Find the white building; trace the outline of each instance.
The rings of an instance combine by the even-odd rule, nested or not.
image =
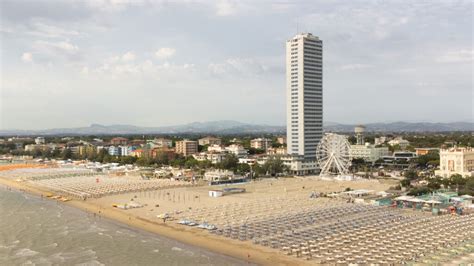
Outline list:
[[[376,145],[380,145],[386,142],[386,137],[384,136],[380,137],[376,137],[374,140],[374,144]]]
[[[398,145],[401,147],[399,148],[405,149],[410,144],[409,141],[406,140],[400,137],[398,137],[392,140],[388,141],[388,144],[392,146]]]
[[[282,161],[284,165],[288,167],[291,174],[298,175],[305,175],[314,173],[318,166],[317,167],[317,162],[314,160],[305,160],[303,156],[296,156],[288,155],[286,156],[281,156],[280,158]]]
[[[208,136],[209,137],[205,137],[198,140],[199,145],[203,146],[206,145],[221,145],[222,143],[221,139],[219,138]]]
[[[45,144],[45,138],[43,137],[39,137],[35,138],[35,144]]]
[[[121,155],[120,147],[116,146],[109,146],[108,149],[108,154],[112,156],[117,156]]]
[[[362,159],[367,162],[372,162],[372,163],[376,161],[384,156],[388,156],[389,155],[389,151],[388,147],[375,147],[375,145],[371,145],[370,143],[366,143],[365,145],[351,145],[351,149],[350,152],[351,158],[358,158]]]
[[[255,149],[259,149],[266,150],[269,148],[271,148],[272,141],[270,139],[262,138],[255,138],[257,139],[252,139],[250,142],[250,146]]]
[[[322,41],[317,37],[308,32],[303,34],[299,34],[286,42],[286,59],[287,115],[287,146],[288,154],[303,156],[305,160],[316,161],[316,149],[319,142],[322,137],[323,127],[323,62]]]
[[[233,154],[239,158],[245,157],[248,155],[248,151],[241,145],[237,144],[232,144],[225,148],[225,149],[227,152]]]
[[[119,146],[120,154],[122,156],[129,156],[132,149],[130,147],[126,146]]]
[[[286,155],[287,153],[287,149],[283,147],[279,147],[281,148],[271,148],[267,149],[267,154],[270,155]]]
[[[194,159],[195,159],[198,161],[204,161],[208,160],[209,161],[213,164],[216,164],[221,162],[225,159],[226,155],[227,154],[221,153],[212,153],[200,152],[202,153],[194,154],[192,155]]]
[[[233,179],[234,175],[235,174],[231,171],[227,170],[214,170],[210,171],[207,171],[204,175],[204,180],[209,181],[218,181],[229,180]]]
[[[57,147],[57,145],[52,143],[48,144],[29,144],[25,145],[24,150],[27,152],[31,152],[37,150],[46,151],[51,150],[55,150]]]
[[[248,157],[246,158],[239,158],[239,163],[243,163],[241,164],[245,163],[251,165],[255,164],[257,161],[257,159],[252,157],[253,158],[248,158]]]
[[[207,149],[208,152],[216,152],[220,153],[221,152],[225,152],[226,150],[226,148],[225,148],[221,145],[214,144],[207,147]]]
[[[153,141],[156,146],[162,148],[162,147],[166,147],[171,148],[172,146],[172,140],[163,138],[155,138],[154,141]]]
[[[474,149],[469,147],[470,148],[459,148],[455,147],[453,148],[440,150],[440,170],[435,170],[435,175],[447,178],[454,174],[459,174],[465,177],[474,176]]]

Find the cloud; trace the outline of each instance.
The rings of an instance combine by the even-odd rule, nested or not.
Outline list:
[[[33,43],[32,47],[37,62],[51,62],[63,60],[71,62],[81,60],[83,56],[78,46],[74,44],[69,41],[50,41],[38,40]]]
[[[262,63],[254,59],[246,58],[230,58],[221,63],[210,63],[208,66],[209,71],[214,75],[235,74],[245,75],[256,76],[260,75],[268,71],[268,67]]]
[[[40,21],[34,21],[28,26],[32,29],[26,31],[28,32],[26,33],[36,36],[52,38],[57,38],[61,37],[62,38],[66,37],[77,36],[81,34],[78,31],[65,29],[58,26],[48,24],[44,22]]]
[[[67,41],[53,42],[45,41],[39,40],[41,41],[36,41],[35,46],[39,49],[41,49],[51,51],[59,51],[71,54],[77,53],[79,49],[78,46],[74,45]]]
[[[136,57],[134,53],[132,52],[129,52],[125,53],[123,56],[122,54],[121,60],[125,62],[131,61],[135,60]]]
[[[473,62],[474,60],[474,50],[462,49],[463,50],[451,51],[450,51],[441,56],[436,59],[437,62],[442,63],[464,63]]]
[[[89,68],[85,66],[81,69],[81,74],[85,74],[85,75],[89,74]]]
[[[121,12],[131,7],[138,7],[147,5],[152,6],[152,5],[161,6],[162,1],[154,0],[85,0],[86,5],[91,8],[95,10],[106,12]]]
[[[170,64],[168,61],[160,64],[154,64],[151,60],[147,60],[140,62],[136,62],[132,60],[123,60],[123,56],[115,56],[106,60],[101,64],[91,70],[87,67],[83,67],[82,73],[91,74],[99,74],[99,76],[105,75],[111,78],[116,79],[122,77],[124,74],[133,76],[136,75],[145,75],[150,77],[153,79],[158,79],[170,77],[183,77],[182,73],[185,71],[191,72],[195,70],[195,65],[187,63],[183,64]]]
[[[3,42],[4,60],[10,67],[2,69],[2,78],[28,83],[24,85],[24,95],[36,94],[30,98],[39,104],[15,106],[24,96],[4,99],[8,106],[0,111],[5,126],[24,128],[32,127],[69,126],[73,123],[91,123],[101,119],[107,123],[143,123],[149,125],[160,123],[163,116],[152,116],[145,122],[136,120],[140,113],[157,111],[153,103],[157,97],[172,98],[186,95],[198,100],[216,96],[216,105],[208,109],[176,111],[165,117],[170,123],[217,118],[243,120],[252,118],[256,122],[285,123],[285,41],[295,33],[297,17],[300,31],[312,32],[324,41],[325,119],[346,122],[354,119],[383,120],[387,117],[411,119],[421,105],[425,114],[448,120],[452,117],[464,117],[472,113],[472,59],[472,4],[468,1],[423,1],[403,2],[306,0],[302,1],[198,0],[171,1],[167,0],[70,0],[58,1],[52,0],[24,1],[6,0],[0,2],[2,16],[0,29]],[[131,93],[148,102],[141,110],[104,112],[103,99],[112,93],[116,96],[109,106],[129,104]],[[88,109],[45,105],[50,101],[51,92],[58,93],[55,103],[86,104]],[[383,108],[387,98],[405,103],[405,108],[395,110]],[[418,91],[436,90],[437,96],[427,99],[415,94],[409,99],[402,96]],[[226,99],[230,94],[235,95],[233,102],[243,105],[245,112],[235,113]],[[352,103],[361,95],[369,95],[372,105],[361,107]],[[184,107],[168,101],[160,104],[160,111],[173,110]],[[449,106],[449,113],[438,108],[447,102],[456,102],[460,104]],[[19,92],[13,87],[3,86],[3,91],[10,95]],[[31,54],[32,63],[27,64],[22,56],[25,52]],[[50,120],[31,118],[31,112]],[[262,105],[274,106],[263,112]],[[338,109],[336,103],[340,103],[348,108]],[[89,97],[97,91],[98,97]],[[72,98],[78,99],[72,102],[66,100]],[[79,112],[91,112],[90,116]],[[51,118],[50,113],[59,114]]]
[[[174,48],[170,48],[164,47],[162,48],[160,48],[155,54],[156,57],[160,59],[164,59],[173,57],[175,54],[176,50]]]
[[[22,54],[21,59],[24,62],[29,63],[33,62],[33,57],[31,53],[27,52],[26,52]]]
[[[372,67],[372,65],[366,64],[348,64],[340,67],[340,70],[357,70],[364,69]]]
[[[216,2],[216,14],[219,16],[227,16],[234,15],[236,12],[237,7],[236,6],[235,2],[232,2],[228,0],[221,0]]]

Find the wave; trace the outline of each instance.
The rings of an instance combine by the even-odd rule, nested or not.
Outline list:
[[[39,254],[39,252],[26,248],[22,248],[24,249],[19,249],[15,254],[16,257],[27,257],[34,256],[38,254]]]

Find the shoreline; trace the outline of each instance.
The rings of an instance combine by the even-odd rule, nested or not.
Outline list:
[[[243,242],[236,240],[226,239],[215,236],[203,231],[196,231],[191,229],[181,228],[169,224],[155,222],[142,217],[132,215],[120,210],[109,207],[105,208],[93,203],[86,201],[71,200],[67,202],[56,202],[74,207],[89,213],[98,215],[127,226],[159,235],[189,245],[197,247],[213,252],[242,260],[243,261],[260,265],[313,265],[315,264],[301,260],[286,256],[273,250]],[[3,178],[0,178],[0,183],[8,187],[39,196],[52,192],[29,185],[25,182],[20,182]]]

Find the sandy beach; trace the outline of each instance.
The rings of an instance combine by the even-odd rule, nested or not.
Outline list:
[[[33,193],[47,200],[53,195],[60,195],[69,198],[64,202],[58,199],[58,204],[65,204],[85,211],[99,218],[107,218],[132,227],[150,232],[217,253],[260,265],[313,265],[323,263],[350,263],[358,261],[385,262],[385,257],[394,262],[418,260],[419,249],[431,255],[436,250],[450,249],[451,243],[472,243],[471,224],[472,216],[433,216],[429,213],[378,206],[369,202],[354,204],[346,198],[318,197],[313,195],[337,193],[348,190],[363,191],[372,195],[385,191],[397,184],[394,180],[361,179],[352,181],[326,180],[315,177],[272,178],[227,186],[217,186],[199,185],[169,180],[144,180],[139,176],[121,176],[80,172],[76,170],[53,169],[23,169],[12,172],[0,172],[0,184],[28,193]],[[244,193],[232,193],[219,197],[209,197],[209,190],[222,190],[230,187],[242,189]],[[200,225],[213,225],[216,229],[211,231],[178,223],[185,221],[192,221]],[[418,250],[400,235],[411,235],[420,246]],[[430,234],[431,241],[437,245],[434,250],[423,234]],[[385,245],[375,245],[372,239],[377,239]],[[412,228],[417,228],[422,234],[413,233]],[[135,206],[135,208],[118,208],[118,206]],[[447,223],[451,231],[445,230]],[[74,195],[88,195],[80,198]]]
[[[241,242],[218,238],[201,231],[188,230],[174,226],[171,222],[165,223],[147,219],[145,215],[139,216],[146,210],[142,210],[135,212],[125,211],[114,208],[108,203],[120,199],[126,200],[132,194],[138,194],[136,193],[122,195],[118,195],[102,199],[90,200],[85,201],[73,200],[66,202],[60,202],[60,204],[66,204],[83,210],[90,213],[103,217],[137,228],[161,235],[191,245],[199,246],[208,250],[262,265],[302,265],[303,261],[295,261],[288,257],[273,250],[246,244]],[[3,178],[0,178],[0,183],[6,186],[25,192],[34,194],[39,196],[43,196],[52,192],[46,190],[40,189],[25,182],[19,182]]]

